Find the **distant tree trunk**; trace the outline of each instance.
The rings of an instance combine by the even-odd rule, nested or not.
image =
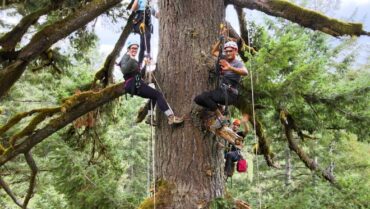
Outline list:
[[[217,39],[219,26],[224,17],[224,6],[223,1],[204,0],[200,1],[189,1],[173,0],[169,1],[160,1],[160,41],[158,63],[158,81],[164,94],[176,114],[186,114],[187,119],[182,127],[170,127],[167,123],[167,119],[163,114],[159,114],[159,125],[156,130],[156,165],[157,177],[171,184],[171,196],[161,208],[174,208],[181,209],[204,208],[212,199],[222,196],[224,192],[223,171],[223,160],[221,152],[217,150],[214,139],[200,130],[199,124],[194,119],[190,121],[190,113],[194,105],[193,99],[196,95],[210,88],[207,69],[204,65],[205,59],[204,54],[209,55],[212,43]]]

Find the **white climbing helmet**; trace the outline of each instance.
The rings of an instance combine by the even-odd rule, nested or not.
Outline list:
[[[127,49],[128,49],[133,45],[137,45],[139,48],[139,43],[135,40],[132,40],[128,41],[127,45]]]
[[[232,41],[228,41],[228,42],[224,44],[224,49],[229,48],[229,47],[234,49],[237,50],[238,50],[238,46],[237,46],[236,42]]]

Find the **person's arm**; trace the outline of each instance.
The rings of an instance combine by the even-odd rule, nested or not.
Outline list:
[[[211,55],[215,57],[218,57],[219,55],[219,49],[221,42],[219,39],[212,47],[211,51]]]
[[[244,128],[244,132],[243,132],[245,136],[249,131],[249,127],[248,123],[249,119],[249,115],[247,114],[243,114],[243,116],[241,120],[241,124],[243,124]]]
[[[244,76],[248,75],[248,71],[245,67],[244,64],[241,64],[240,67],[235,67],[231,66],[229,62],[227,60],[223,59],[221,61],[220,59],[220,64],[223,71],[231,71],[237,74]]]
[[[132,12],[137,11],[138,7],[138,0],[134,0],[134,2],[131,8],[131,10],[134,11]]]

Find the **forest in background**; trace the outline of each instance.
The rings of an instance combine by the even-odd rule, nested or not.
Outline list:
[[[251,61],[245,64],[253,73],[256,102],[261,108],[256,112],[264,126],[274,160],[280,165],[280,169],[271,169],[260,154],[255,158],[252,154],[257,144],[252,133],[247,136],[244,152],[249,164],[248,174],[235,174],[232,180],[226,183],[227,189],[225,198],[214,200],[212,208],[232,208],[228,197],[243,199],[257,209],[260,200],[264,208],[369,208],[370,192],[370,138],[369,134],[370,118],[369,100],[370,76],[370,62],[360,66],[352,64],[356,59],[356,52],[348,54],[347,50],[355,43],[355,38],[342,38],[340,44],[336,46],[329,44],[333,37],[306,29],[281,19],[266,19],[264,26],[250,22],[253,46],[259,51],[253,56],[247,55]],[[136,124],[135,119],[138,108],[146,102],[142,99],[123,96],[97,109],[54,134],[33,149],[32,154],[39,170],[37,175],[35,193],[29,204],[29,208],[120,208],[125,209],[138,208],[143,200],[148,196],[148,173],[151,174],[150,164],[152,160],[148,150],[150,146],[150,127],[143,123]],[[70,96],[87,89],[86,85],[92,82],[98,66],[102,65],[103,61],[97,51],[96,44],[98,39],[94,33],[94,24],[90,24],[67,37],[67,48],[53,48],[53,63],[45,66],[46,59],[40,59],[33,62],[0,103],[0,127],[16,114],[38,108],[54,107]],[[317,163],[336,179],[336,183],[340,188],[320,178],[320,174],[310,171],[287,145],[286,136],[281,134],[281,117],[277,108],[287,109],[299,127],[304,127],[302,133],[305,137],[294,134],[293,138]],[[25,197],[29,184],[29,168],[24,159],[18,157],[0,168],[0,174],[18,197]],[[6,208],[18,208],[2,188],[0,192],[0,205]],[[26,118],[22,123],[7,131],[1,140],[22,130],[30,120]],[[243,81],[243,98],[247,98],[250,91],[250,79],[246,77]],[[128,14],[123,14],[116,11],[106,15],[115,18],[126,18]],[[34,27],[41,27],[48,22],[54,22],[52,14],[45,22]],[[38,5],[25,5],[25,10],[34,10]],[[241,114],[234,108],[231,115],[237,117]]]

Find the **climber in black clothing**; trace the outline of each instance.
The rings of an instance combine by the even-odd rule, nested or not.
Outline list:
[[[124,87],[127,92],[133,95],[136,95],[141,97],[150,99],[153,107],[157,104],[160,110],[165,113],[168,118],[168,122],[171,126],[171,124],[178,124],[183,122],[183,118],[175,116],[172,110],[168,105],[163,96],[162,93],[153,88],[149,86],[141,79],[141,75],[138,63],[135,58],[139,47],[138,43],[133,42],[128,44],[128,51],[122,58],[119,64],[125,80]]]

